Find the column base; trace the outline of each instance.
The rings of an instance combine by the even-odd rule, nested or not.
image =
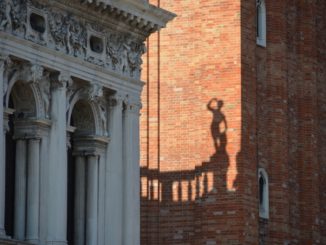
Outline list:
[[[33,244],[39,244],[39,239],[33,239],[29,238],[24,240],[27,242]]]
[[[68,244],[67,241],[47,241],[46,244],[49,245],[67,245]]]
[[[8,238],[6,239],[10,238],[10,237],[6,235],[6,233],[4,229],[0,229],[0,238]]]

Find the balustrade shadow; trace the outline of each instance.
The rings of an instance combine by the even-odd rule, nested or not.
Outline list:
[[[227,186],[227,175],[230,163],[229,156],[226,150],[227,142],[227,125],[225,116],[221,111],[224,102],[213,98],[207,105],[208,110],[212,112],[213,116],[211,127],[211,132],[214,146],[216,151],[210,156],[209,161],[203,162],[192,170],[188,170],[161,172],[157,169],[150,169],[146,167],[141,167],[141,206],[142,210],[141,214],[142,244],[192,244],[196,245],[201,244],[206,244],[209,240],[221,242],[225,239],[226,240],[236,217],[236,189],[229,190]],[[214,108],[211,103],[217,103]]]

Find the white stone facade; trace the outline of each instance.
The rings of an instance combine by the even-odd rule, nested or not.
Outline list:
[[[143,84],[140,80],[141,56],[145,51],[144,41],[149,34],[163,27],[174,15],[140,0],[100,1],[86,0],[82,1],[20,0],[0,0],[0,97],[4,99],[0,106],[0,239],[14,239],[34,244],[119,245],[136,245],[140,243],[139,156],[139,111],[141,107],[140,96]]]

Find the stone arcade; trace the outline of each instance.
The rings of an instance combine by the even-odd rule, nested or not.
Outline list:
[[[140,231],[139,176],[139,126],[140,94],[144,83],[140,81],[141,57],[145,51],[144,40],[153,32],[163,27],[175,15],[151,5],[143,0],[98,1],[86,0],[59,1],[45,0],[0,0],[0,97],[3,101],[0,106],[0,239],[25,241],[35,244],[67,244],[86,245],[123,244],[128,245],[139,244]]]

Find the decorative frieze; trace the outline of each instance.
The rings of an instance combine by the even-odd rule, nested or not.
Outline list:
[[[107,28],[101,27],[96,23],[90,23],[85,20],[80,19],[69,12],[30,0],[25,1],[19,0],[0,0],[0,30],[25,39],[43,46],[49,47],[67,55],[73,56],[91,63],[139,80],[142,62],[141,57],[145,51],[144,38],[137,38],[129,34],[118,32]]]

